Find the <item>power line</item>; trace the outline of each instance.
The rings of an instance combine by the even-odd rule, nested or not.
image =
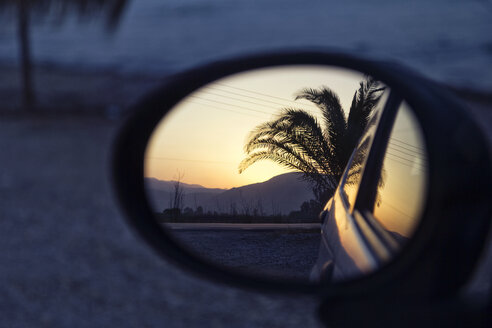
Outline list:
[[[411,168],[415,168],[423,172],[426,170],[426,167],[419,165],[421,164],[412,163],[408,161],[402,160],[397,157],[386,157],[390,160],[392,160],[401,164],[407,166]],[[386,155],[395,156],[394,154],[388,153]]]
[[[215,93],[210,92],[206,91],[208,92],[204,92],[200,95],[209,95],[226,98],[229,99],[236,101],[253,104],[256,105],[265,107],[274,110],[278,111],[282,109],[282,108],[273,107],[269,105],[263,104],[256,102],[246,100],[235,97],[232,97]],[[317,115],[313,111],[305,108],[301,108],[305,105],[304,104],[298,103],[295,104],[301,109],[313,115]],[[254,97],[243,95],[236,94],[242,97],[245,97],[261,101],[266,101],[262,99]],[[285,104],[276,103],[274,103],[285,108],[289,106]],[[221,90],[223,92],[227,92],[229,91]]]
[[[195,162],[205,163],[224,164],[237,164],[233,162],[219,161],[212,161],[208,160],[192,159],[177,158],[163,157],[159,157],[149,156],[151,157],[146,157],[146,159],[164,160],[169,161],[176,161]]]
[[[425,149],[416,146],[403,141],[393,137],[392,138],[391,136],[390,141],[394,141],[405,145],[411,147],[420,151],[422,155],[426,156],[425,155]],[[406,147],[402,146],[400,147],[404,148]]]
[[[401,156],[397,154],[392,153],[388,151],[385,153],[390,154],[403,160],[407,161],[411,163],[415,163],[415,160],[413,159],[409,159]],[[427,166],[421,161],[420,162],[423,167]]]
[[[269,105],[262,104],[255,102],[239,99],[237,98],[224,95],[217,94],[209,92],[206,92],[205,95],[211,95],[225,98],[243,102],[257,105],[266,107],[270,109],[278,110],[280,108],[272,107]]]
[[[419,156],[420,158],[420,153],[414,152],[411,151],[404,148],[400,148],[392,144],[388,144],[388,148],[386,149],[389,149],[397,151],[403,154],[408,156],[415,157]]]
[[[226,103],[220,101],[208,99],[193,95],[188,96],[194,98],[217,103],[228,106],[231,106],[244,109],[250,111],[256,112],[269,115],[273,115],[270,113],[266,112],[249,108],[243,106]]]
[[[399,152],[405,155],[413,157],[418,157],[422,159],[423,161],[423,157],[419,152],[410,150],[393,144],[389,144],[387,149],[391,149]]]
[[[221,89],[214,86],[208,86],[204,88],[209,88],[213,90],[218,91],[225,92],[243,97],[250,98],[278,105],[282,106],[286,106],[286,104],[284,104],[277,102],[272,101],[263,99],[256,97],[231,91]],[[292,101],[286,100],[284,100],[290,102]],[[272,97],[274,96],[270,96],[268,97]]]
[[[230,88],[247,92],[263,96],[281,100],[299,104],[294,101],[289,99],[284,98],[270,95],[242,88],[236,87],[221,83],[216,82],[214,85],[218,85]],[[309,106],[313,106],[317,108],[315,105],[311,105]]]
[[[267,100],[252,96],[231,91],[225,90],[212,86],[209,86],[205,88],[209,88],[216,91],[218,91],[225,92],[243,97],[249,98],[257,100],[274,104],[282,106],[288,106],[288,105],[277,102],[271,101],[272,100]],[[268,96],[268,97],[273,98],[283,99],[284,101],[293,103],[297,105],[298,106],[310,106],[315,108],[319,110],[319,109],[316,105],[310,104],[299,103],[295,101],[269,95]],[[253,93],[255,93],[252,91],[248,91]],[[263,95],[266,96],[268,95]]]
[[[388,157],[388,159],[394,160],[402,164],[406,165],[410,167],[418,166],[418,167],[422,169],[426,168],[417,162],[413,162],[403,159],[400,157],[391,153],[387,153],[385,154],[393,157]]]
[[[190,100],[188,99],[183,102],[191,103],[196,105],[205,106],[211,109],[216,110],[220,110],[234,113],[248,116],[253,117],[260,118],[264,119],[266,117],[258,115],[242,111],[236,111],[231,109],[227,109],[214,106],[214,105],[198,102],[195,100]]]

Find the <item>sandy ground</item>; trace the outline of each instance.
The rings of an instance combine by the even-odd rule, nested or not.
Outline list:
[[[0,120],[0,219],[2,223],[0,230],[0,309],[1,325],[11,327],[268,327],[318,327],[314,314],[316,302],[312,297],[298,296],[269,296],[241,290],[198,279],[162,260],[137,237],[125,223],[112,197],[108,164],[112,137],[115,131],[115,124],[104,120],[91,118],[61,119],[4,118]]]

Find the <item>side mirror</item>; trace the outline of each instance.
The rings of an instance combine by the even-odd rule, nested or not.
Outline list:
[[[485,241],[491,218],[491,166],[490,148],[479,129],[458,101],[442,87],[401,66],[357,58],[343,54],[316,52],[303,52],[255,56],[219,62],[178,74],[137,104],[133,114],[121,129],[115,145],[113,165],[115,191],[131,225],[158,253],[184,267],[215,281],[262,290],[319,293],[325,298],[395,292],[407,295],[447,295],[455,293],[471,274]],[[322,225],[318,215],[323,210]]]

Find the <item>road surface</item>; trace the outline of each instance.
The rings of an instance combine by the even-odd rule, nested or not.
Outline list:
[[[287,279],[308,280],[310,272],[316,261],[320,243],[320,234],[319,229],[240,229],[221,228],[217,229],[187,229],[171,230],[172,236],[186,248],[202,258],[214,264],[245,273],[271,277],[277,279]]]

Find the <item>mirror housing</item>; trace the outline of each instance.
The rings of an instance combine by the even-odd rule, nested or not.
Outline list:
[[[222,61],[194,69],[171,77],[159,88],[142,99],[134,108],[132,114],[121,128],[114,147],[113,162],[113,177],[116,194],[130,224],[148,244],[164,257],[185,268],[215,281],[258,290],[282,292],[303,292],[319,294],[326,297],[358,295],[370,293],[397,293],[413,296],[423,295],[439,297],[456,293],[472,272],[481,252],[489,229],[492,210],[490,186],[492,182],[490,148],[480,130],[461,103],[444,88],[399,65],[364,59],[341,53],[315,52],[284,52],[273,54],[257,55]],[[209,263],[184,248],[154,220],[145,190],[143,178],[145,149],[152,132],[164,115],[188,94],[209,83],[229,75],[254,69],[285,65],[322,65],[337,66],[358,71],[376,78],[388,86],[409,104],[422,127],[428,152],[429,180],[427,198],[421,221],[414,235],[398,256],[375,272],[354,280],[332,284],[316,284],[305,282],[275,280],[238,273]],[[462,222],[465,217],[472,218],[466,222]]]

